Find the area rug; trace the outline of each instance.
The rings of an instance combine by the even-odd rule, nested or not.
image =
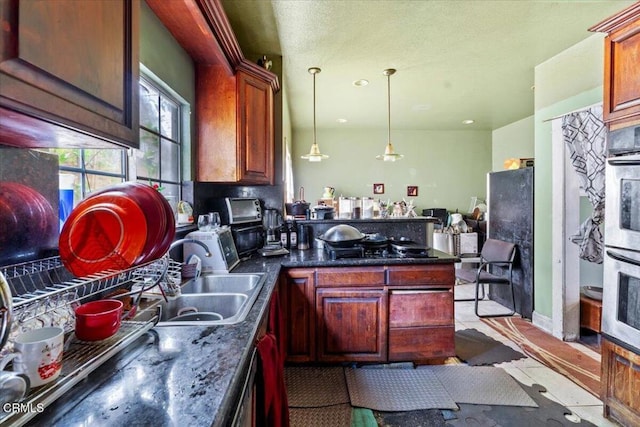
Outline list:
[[[350,427],[352,422],[351,418],[352,414],[352,408],[350,404],[340,404],[338,405],[328,406],[316,408],[290,408],[289,413],[290,427]]]
[[[310,408],[328,406],[347,403],[350,402],[345,379],[344,370],[342,367],[285,367],[285,383],[287,390],[288,403],[290,408],[300,407],[301,408]]]
[[[448,366],[426,366],[418,368],[431,370],[443,385],[447,392],[456,403],[466,403],[473,404],[536,407],[537,403],[521,388],[519,383],[502,368],[483,366],[450,365]]]
[[[345,372],[349,394],[352,406],[368,408],[380,411],[406,411],[422,409],[458,409],[457,405],[432,371],[425,369],[360,369],[346,368]]]
[[[600,398],[600,362],[558,339],[546,333],[533,325],[527,320],[517,317],[507,318],[482,318],[484,322],[515,343],[528,355],[548,367],[568,378],[595,396]]]
[[[527,357],[525,355],[475,329],[464,329],[455,332],[455,344],[456,356],[471,366],[488,365],[492,365],[519,359]]]

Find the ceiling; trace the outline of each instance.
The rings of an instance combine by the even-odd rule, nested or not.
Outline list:
[[[387,98],[387,78],[383,74],[383,69],[394,68],[398,70],[390,79],[392,129],[467,130],[492,130],[534,114],[534,67],[593,34],[587,28],[629,6],[633,1],[568,0],[564,1],[536,0],[491,1],[487,0],[412,1],[302,0],[222,0],[223,5],[241,47],[249,59],[248,52],[283,56],[283,91],[288,100],[293,128],[311,128],[313,124],[313,76],[307,72],[309,67],[320,67],[323,71],[316,76],[316,118],[318,128],[386,128],[388,121]],[[362,88],[354,86],[353,81],[366,78],[370,83]],[[466,119],[476,120],[470,125],[461,124]]]

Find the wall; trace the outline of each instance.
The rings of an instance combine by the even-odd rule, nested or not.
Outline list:
[[[551,148],[552,137],[549,119],[602,101],[604,42],[604,34],[595,34],[536,67],[535,72],[535,121],[534,125],[535,141],[535,192],[534,215],[535,221],[534,244],[534,283],[535,300],[534,305],[536,313],[551,319],[552,305],[552,232],[552,198],[554,178],[552,173]]]
[[[530,158],[534,157],[535,144],[534,135],[534,116],[533,115],[493,131],[492,134],[492,171],[499,171],[504,170],[504,160],[511,158]]]
[[[170,33],[144,1],[142,1],[140,15],[140,62],[187,102],[191,105],[191,109],[195,111],[195,68],[191,58],[177,42]],[[183,145],[182,155],[183,179],[188,180],[192,178],[191,143]],[[188,130],[191,142],[195,142],[196,138],[195,114],[190,114],[190,123],[183,123],[183,128]]]
[[[407,199],[407,186],[418,186],[418,195],[413,202],[419,215],[423,208],[440,207],[467,213],[472,196],[486,199],[486,173],[491,170],[491,131],[445,131],[391,130],[395,150],[405,156],[402,160],[395,162],[383,162],[375,159],[376,155],[383,153],[386,142],[387,129],[322,129],[317,131],[317,140],[322,152],[331,158],[315,164],[299,158],[308,152],[313,138],[313,129],[298,130],[294,128],[292,146],[294,178],[295,188],[304,187],[306,200],[314,203],[321,197],[323,186],[330,186],[336,189],[336,196],[366,196],[395,201]],[[385,194],[373,195],[373,183],[385,183]]]

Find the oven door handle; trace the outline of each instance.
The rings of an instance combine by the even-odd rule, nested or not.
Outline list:
[[[620,158],[608,159],[608,163],[613,166],[635,166],[640,165],[640,159],[635,156],[633,157],[635,158],[625,159],[624,157]]]
[[[610,250],[607,250],[606,252],[608,256],[616,260],[634,265],[640,267],[640,261],[630,258]]]

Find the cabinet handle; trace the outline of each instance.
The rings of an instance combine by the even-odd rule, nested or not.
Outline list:
[[[420,290],[392,290],[391,293],[393,294],[402,295],[423,294],[439,293],[450,292],[450,289],[446,288],[441,288],[443,289]]]

